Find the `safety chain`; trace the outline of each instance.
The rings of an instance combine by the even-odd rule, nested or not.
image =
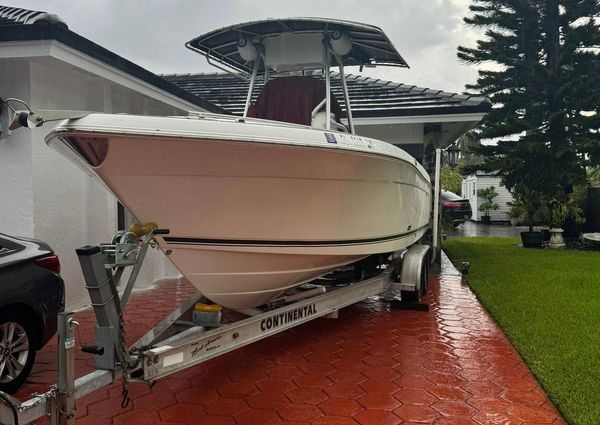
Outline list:
[[[57,384],[52,385],[47,393],[42,395],[46,399],[50,399],[53,406],[60,415],[60,416],[64,417],[67,421],[73,419],[76,415],[78,410],[76,406],[69,412],[62,409],[57,400],[59,395],[64,396],[74,396],[75,390],[70,393],[71,394],[59,392]],[[37,418],[33,421],[28,423],[27,425],[38,425],[38,420]],[[42,398],[41,397],[32,405],[36,405],[42,402]],[[35,397],[40,396],[35,392],[30,396]]]
[[[130,399],[128,395],[128,389],[129,379],[130,375],[129,372],[132,368],[129,362],[128,357],[128,353],[126,348],[125,333],[125,326],[122,309],[118,308],[119,320],[120,335],[121,357],[122,396],[121,405],[122,408],[125,408],[129,405]]]
[[[76,416],[77,412],[77,408],[74,408],[71,412],[67,412],[60,408],[61,407],[57,405],[56,407],[58,412],[62,416],[67,420],[71,420],[72,419]]]
[[[130,371],[136,370],[141,361],[142,353],[153,347],[152,345],[146,345],[139,347],[132,347],[127,353],[125,338],[125,325],[122,312],[123,311],[119,310],[120,341],[122,349],[121,354],[123,360],[121,373],[122,375],[122,396],[121,407],[125,408],[129,405],[130,399],[128,395],[128,387],[130,379]],[[131,363],[130,356],[136,356],[135,360]],[[153,386],[154,382],[149,385]]]
[[[119,319],[119,336],[121,353],[121,367],[122,389],[122,396],[121,407],[125,408],[129,405],[130,401],[128,393],[128,387],[130,379],[130,372],[137,368],[141,360],[141,353],[151,347],[149,346],[133,347],[128,353],[125,335],[125,327],[123,307],[121,306],[119,294],[113,279],[111,277],[110,282],[110,287],[113,294],[113,298]],[[147,239],[151,237],[151,233],[146,233],[144,239],[137,248],[136,255],[137,256],[143,243],[148,243],[153,247],[154,245],[152,241]],[[130,362],[130,355],[137,355],[135,361]],[[155,227],[157,226],[152,223]]]
[[[125,337],[125,325],[123,311],[119,306],[117,309],[119,318],[121,357],[122,396],[121,407],[125,408],[129,405],[130,399],[128,395],[128,387],[130,379],[130,372],[138,368],[141,361],[141,353],[153,347],[152,345],[146,345],[139,347],[132,347],[128,353]],[[134,362],[130,361],[130,356],[136,356]]]
[[[121,307],[119,294],[112,276],[109,280],[109,286],[113,295],[112,297],[119,319],[119,338],[121,365],[122,389],[122,396],[121,407],[125,408],[129,405],[130,399],[128,395],[128,387],[130,375],[129,372],[132,368],[129,362],[125,334],[125,325],[122,306]]]

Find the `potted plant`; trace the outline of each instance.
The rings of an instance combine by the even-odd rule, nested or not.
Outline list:
[[[484,200],[479,206],[478,210],[484,213],[481,219],[482,223],[486,224],[490,224],[490,211],[499,209],[499,205],[492,201],[498,194],[494,186],[490,186],[490,187],[478,190],[476,195]]]
[[[544,241],[544,234],[540,231],[534,231],[533,225],[545,222],[547,217],[547,209],[542,197],[539,193],[522,186],[517,186],[514,191],[514,202],[520,204],[522,211],[523,223],[528,227],[528,231],[520,233],[523,247],[530,248],[541,248]]]
[[[572,217],[575,222],[579,224],[583,223],[584,219],[583,211],[578,205],[573,195],[569,194],[551,198],[548,202],[548,212],[550,227],[550,240],[548,246],[549,248],[558,249],[565,248],[566,245],[563,236],[563,232],[562,225],[568,217]]]
[[[512,226],[515,226],[523,221],[524,210],[522,202],[518,199],[513,199],[515,200],[507,202],[507,206],[509,207],[507,214],[510,220]]]

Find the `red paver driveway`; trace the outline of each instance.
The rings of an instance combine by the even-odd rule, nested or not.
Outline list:
[[[120,408],[121,390],[118,384],[105,388],[78,400],[78,424],[253,424],[393,424],[401,423],[470,424],[565,424],[508,340],[444,258],[442,273],[430,279],[429,312],[390,311],[380,299],[374,298],[342,310],[338,320],[319,319],[225,355],[157,382],[151,389],[145,384],[130,384],[131,404],[125,409]],[[128,340],[134,340],[194,292],[188,284],[174,282],[134,295],[127,309]],[[33,375],[18,395],[23,398],[33,391],[41,391],[56,380],[56,361],[55,344],[50,344],[39,356]],[[91,342],[93,312],[86,310],[77,314],[84,342]],[[77,372],[80,376],[90,371],[93,358],[80,352],[77,361]]]

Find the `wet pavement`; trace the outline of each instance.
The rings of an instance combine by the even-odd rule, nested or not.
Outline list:
[[[279,424],[346,425],[434,423],[439,425],[460,424],[565,424],[558,413],[503,333],[484,310],[444,255],[441,273],[429,279],[428,312],[400,310],[391,311],[378,296],[339,311],[339,320],[318,319],[222,356],[159,381],[152,388],[144,384],[130,384],[131,404],[121,409],[121,386],[117,384],[98,390],[78,401],[77,424],[191,424],[258,425]],[[173,282],[134,295],[126,312],[127,340],[134,341],[156,322],[195,292],[189,284]],[[18,395],[22,399],[34,391],[41,391],[56,381],[56,346],[53,342],[40,353],[31,378]],[[88,310],[76,313],[81,326],[81,339],[88,344],[92,341],[93,313]],[[78,352],[76,361],[77,377],[91,371],[92,356]]]
[[[518,226],[512,226],[509,224],[492,224],[488,225],[469,220],[454,229],[446,232],[449,237],[453,236],[470,237],[484,236],[501,237],[520,237],[520,233],[528,230],[527,227]]]

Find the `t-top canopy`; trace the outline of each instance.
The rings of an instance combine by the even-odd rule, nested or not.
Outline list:
[[[209,62],[225,65],[235,71],[247,74],[252,73],[256,49],[262,49],[263,56],[257,72],[265,72],[265,63],[269,70],[282,71],[293,69],[303,69],[321,66],[323,61],[323,38],[328,36],[333,50],[342,60],[344,66],[374,66],[378,65],[408,67],[407,64],[381,29],[375,26],[347,21],[316,18],[288,18],[286,19],[272,19],[236,24],[204,34],[186,43],[187,47],[205,56]]]

